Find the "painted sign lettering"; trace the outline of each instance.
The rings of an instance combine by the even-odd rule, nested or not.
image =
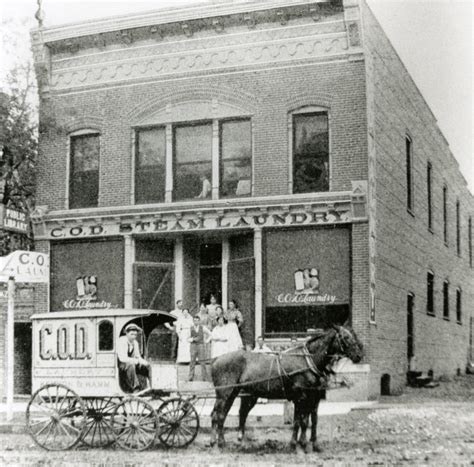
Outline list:
[[[227,213],[223,215],[217,213],[202,215],[191,214],[187,215],[165,214],[158,216],[152,216],[133,222],[122,222],[87,225],[75,225],[71,227],[63,226],[55,226],[50,229],[48,237],[53,239],[68,238],[77,238],[134,234],[132,235],[165,232],[178,232],[202,230],[211,230],[234,229],[285,226],[296,226],[320,224],[348,223],[352,221],[349,210],[340,211],[332,209],[325,211],[313,211],[309,209],[304,211],[267,212],[251,215],[247,214]]]
[[[82,323],[78,323],[73,326],[63,324],[58,327],[54,346],[54,338],[48,338],[48,336],[53,336],[53,331],[51,325],[44,325],[39,331],[39,355],[41,360],[80,360],[91,359],[92,355],[88,351],[88,330],[86,324]]]

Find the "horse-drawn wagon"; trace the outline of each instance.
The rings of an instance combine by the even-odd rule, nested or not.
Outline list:
[[[32,372],[33,394],[27,408],[27,428],[36,443],[47,450],[60,450],[72,448],[79,443],[94,447],[102,447],[115,443],[121,447],[132,450],[142,450],[151,446],[157,437],[167,447],[185,447],[194,440],[199,430],[199,417],[190,397],[184,397],[179,391],[178,377],[176,365],[170,362],[154,360],[149,350],[151,345],[159,345],[159,336],[168,337],[164,324],[173,322],[174,318],[169,313],[147,310],[90,309],[86,310],[39,314],[33,316],[33,341]],[[120,379],[117,352],[117,343],[125,328],[133,322],[143,331],[139,337],[142,352],[150,364],[150,387],[136,394],[126,393]]]

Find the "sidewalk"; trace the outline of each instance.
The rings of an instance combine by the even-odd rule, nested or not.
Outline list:
[[[249,426],[270,427],[283,427],[284,401],[270,401],[267,403],[258,403],[249,414],[248,421]],[[22,400],[15,400],[13,407],[14,416],[12,421],[6,422],[6,403],[0,403],[0,433],[25,433],[25,415],[28,401]],[[324,416],[337,415],[349,413],[352,410],[373,408],[377,405],[377,401],[355,402],[330,402],[322,401],[319,407],[318,416]],[[210,417],[214,403],[214,398],[208,398],[204,399],[199,399],[193,402],[200,419],[200,426],[208,429],[211,425]],[[226,423],[226,427],[237,427],[240,402],[238,398],[234,403],[229,413]]]

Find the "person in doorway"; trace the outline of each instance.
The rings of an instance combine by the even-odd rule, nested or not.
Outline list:
[[[195,376],[195,371],[196,361],[199,361],[202,371],[202,376],[203,380],[208,381],[209,379],[207,371],[206,360],[207,358],[205,350],[205,344],[210,342],[211,336],[210,330],[200,323],[200,318],[196,315],[193,319],[193,325],[190,330],[190,335],[189,339],[190,345],[190,358],[189,377],[189,381],[193,381]]]
[[[243,322],[243,318],[241,312],[238,310],[236,301],[232,299],[229,303],[229,308],[224,315],[227,321],[227,326],[226,324],[229,339],[228,340],[228,345],[229,351],[233,351],[242,349],[244,347],[240,333],[239,327],[239,323],[242,324]]]
[[[177,363],[190,363],[190,345],[189,340],[191,327],[193,326],[193,319],[187,308],[183,308],[182,312],[182,316],[176,321],[176,331],[178,336],[178,340]]]
[[[140,391],[147,388],[149,375],[149,363],[141,357],[139,346],[137,339],[138,335],[141,330],[136,324],[130,324],[125,327],[125,335],[119,337],[117,345],[117,353],[119,369],[119,379],[125,392],[131,393]]]
[[[206,175],[202,174],[200,177],[201,184],[202,188],[200,194],[195,198],[203,198],[201,199],[209,198],[211,194],[212,188],[211,184],[209,180]]]
[[[217,323],[217,317],[219,314],[219,307],[222,311],[222,307],[217,303],[217,299],[215,295],[211,295],[210,298],[210,304],[207,305],[207,309],[208,315],[211,325],[212,329]]]
[[[211,342],[212,346],[211,351],[211,358],[216,358],[228,352],[228,348],[227,344],[228,340],[228,331],[225,325],[226,323],[225,319],[222,315],[217,318],[217,323],[216,327],[212,330],[211,335]]]
[[[178,338],[176,326],[178,319],[182,317],[183,313],[183,303],[181,299],[176,301],[176,308],[169,313],[176,319],[173,323],[165,323],[165,327],[166,327],[172,332],[171,339],[171,350],[172,360],[176,360],[177,356],[178,346]]]
[[[272,351],[265,343],[264,338],[261,336],[260,335],[257,339],[257,340],[254,350],[253,348],[253,352],[258,353],[271,353]]]

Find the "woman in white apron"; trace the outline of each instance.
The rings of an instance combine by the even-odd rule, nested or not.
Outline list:
[[[188,340],[190,336],[190,331],[193,324],[193,318],[190,314],[188,309],[184,308],[182,315],[176,322],[176,330],[178,337],[178,342],[177,363],[190,363],[190,344]]]
[[[216,327],[212,330],[211,335],[211,340],[212,344],[211,351],[211,358],[215,358],[228,352],[229,352],[228,345],[228,341],[229,339],[227,327],[226,328],[224,317],[220,315],[217,319],[217,323]]]

